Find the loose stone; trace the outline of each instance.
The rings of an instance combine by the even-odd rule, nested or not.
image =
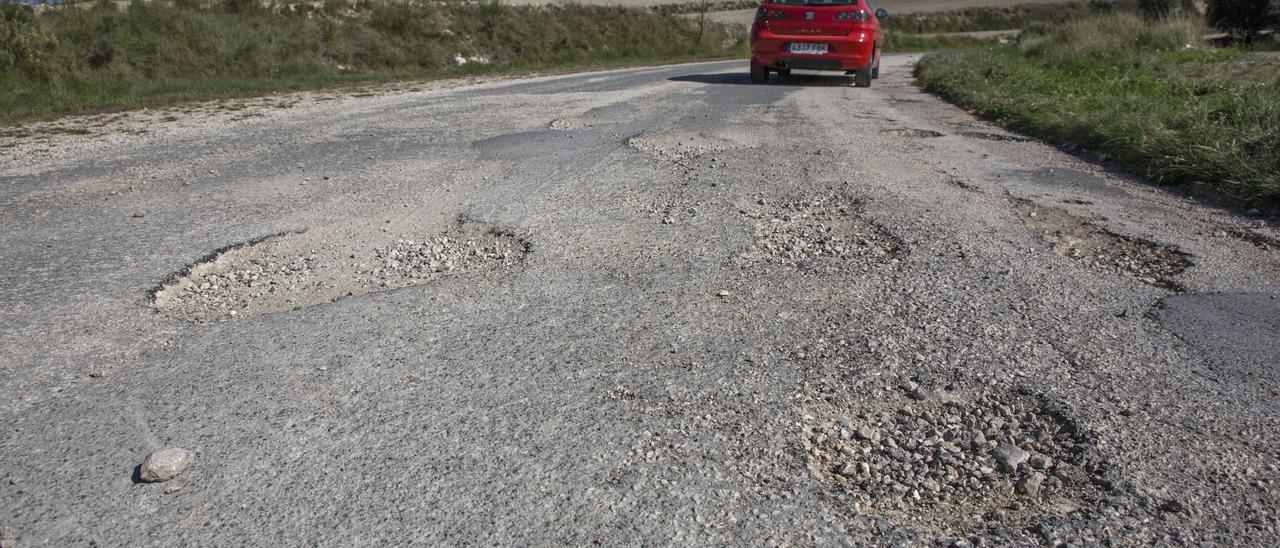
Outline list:
[[[140,467],[139,476],[141,481],[150,483],[170,481],[181,473],[193,460],[192,453],[180,448],[169,448],[151,453],[145,458]]]
[[[1001,446],[995,451],[993,455],[1003,470],[1010,473],[1015,472],[1018,466],[1028,461],[1031,454],[1015,446],[1006,444]]]

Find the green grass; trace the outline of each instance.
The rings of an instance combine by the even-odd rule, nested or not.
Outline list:
[[[732,28],[709,22],[701,32],[695,21],[645,10],[566,4],[543,6],[508,6],[496,3],[413,3],[383,0],[354,3],[343,0],[328,0],[319,8],[308,4],[266,5],[257,0],[177,1],[173,3],[138,1],[120,10],[111,1],[54,8],[37,13],[23,6],[0,5],[0,123],[80,112],[172,104],[176,102],[405,79],[425,79],[470,74],[565,70],[745,55],[745,37]],[[455,60],[458,55],[473,60],[461,66]]]
[[[1016,43],[933,54],[925,57],[916,69],[921,86],[999,123],[1053,142],[1071,144],[1106,153],[1119,162],[1138,168],[1153,181],[1170,184],[1188,184],[1237,198],[1248,203],[1271,206],[1280,205],[1280,77],[1262,55],[1233,50],[1216,50],[1198,45],[1205,28],[1185,20],[1150,26],[1132,15],[1115,14],[1079,20],[1053,29],[1041,28],[1025,32]]]

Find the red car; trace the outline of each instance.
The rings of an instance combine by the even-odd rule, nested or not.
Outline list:
[[[765,0],[758,9],[751,31],[751,82],[767,83],[770,70],[786,77],[792,69],[815,70],[839,70],[853,75],[856,87],[870,87],[872,79],[878,78],[880,55],[883,39],[879,19],[888,15],[883,9],[872,10],[867,0]]]

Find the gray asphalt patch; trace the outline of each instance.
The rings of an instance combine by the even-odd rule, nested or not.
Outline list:
[[[1246,379],[1264,379],[1273,385],[1280,380],[1280,347],[1275,336],[1280,332],[1280,295],[1272,293],[1213,293],[1176,295],[1163,298],[1152,313],[1164,327],[1195,348],[1217,369]]]
[[[1059,167],[1049,168],[1005,170],[1000,174],[1012,177],[1035,188],[1052,192],[1072,191],[1083,192],[1091,195],[1121,198],[1130,195],[1124,190],[1107,182],[1101,178],[1088,172],[1076,169]]]

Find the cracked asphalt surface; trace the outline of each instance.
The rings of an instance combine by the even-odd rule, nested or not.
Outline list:
[[[1115,170],[994,128],[915,88],[910,72],[916,56],[889,56],[875,88],[859,89],[846,77],[803,75],[765,86],[749,85],[741,60],[535,78],[407,85],[366,93],[323,93],[52,122],[0,145],[0,408],[0,540],[20,546],[224,544],[1003,544],[1056,543],[1279,544],[1278,456],[1280,239],[1274,223],[1141,183]],[[247,242],[254,268],[237,279],[237,299],[275,299],[224,321],[194,323],[169,313],[154,294],[196,266],[217,273],[242,267],[224,250]],[[510,235],[524,245],[520,261],[437,272],[436,258],[466,257],[442,237],[460,223]],[[170,483],[134,483],[135,466],[164,446],[190,450],[195,463]],[[1140,279],[1142,252],[1106,253],[1114,242],[1188,259],[1162,286]],[[1030,451],[1030,462],[996,467],[996,439]],[[381,286],[367,282],[407,270],[431,268],[418,283]],[[90,126],[88,136],[37,129]],[[1054,211],[1048,221],[1019,211]],[[1060,217],[1076,232],[1052,229]]]

